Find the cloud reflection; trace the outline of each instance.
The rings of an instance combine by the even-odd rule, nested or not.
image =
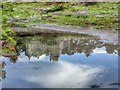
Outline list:
[[[40,59],[36,58],[30,58],[30,62],[25,62],[23,63],[24,60],[19,61],[19,63],[15,63],[17,64],[7,66],[6,71],[7,69],[7,76],[9,76],[9,78],[5,78],[7,79],[3,81],[3,87],[18,87],[23,88],[27,87],[38,88],[42,87],[49,88],[68,88],[76,88],[74,87],[86,88],[90,82],[91,81],[101,72],[102,72],[102,69],[99,67],[95,67],[89,66],[82,64],[74,64],[67,62],[63,61],[55,62],[46,61],[46,57],[44,55],[40,57],[38,58]],[[20,56],[19,59],[21,59]]]
[[[96,54],[103,53],[107,53],[106,48],[104,47],[100,48],[97,48],[93,50],[93,53]]]

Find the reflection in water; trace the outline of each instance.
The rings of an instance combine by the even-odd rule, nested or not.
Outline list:
[[[71,35],[49,34],[50,35],[44,34],[39,35],[41,36],[35,36],[17,37],[17,45],[16,47],[18,51],[19,55],[18,55],[16,63],[14,64],[11,63],[8,58],[2,57],[4,62],[5,62],[6,66],[5,68],[6,74],[7,77],[3,80],[3,87],[12,87],[23,88],[21,87],[27,88],[31,87],[32,88],[55,88],[53,87],[59,88],[57,87],[63,88],[65,87],[70,88],[78,88],[97,87],[118,87],[118,85],[111,85],[111,83],[118,83],[118,58],[117,45],[107,44],[105,44],[101,42],[97,38],[89,36],[83,35],[74,35],[76,36]],[[50,62],[52,61],[59,61],[57,62]]]
[[[102,70],[101,68],[97,67],[93,67],[85,65],[80,64],[78,65],[73,64],[66,62],[53,63],[48,61],[41,61],[42,60],[46,59],[47,58],[42,59],[44,58],[38,59],[39,61],[35,61],[35,58],[30,58],[31,62],[27,63],[29,62],[23,60],[18,63],[17,63],[12,67],[13,66],[8,66],[10,67],[5,70],[9,73],[7,74],[11,74],[12,72],[12,76],[3,82],[3,87],[16,87],[14,86],[21,87],[54,87],[86,87],[91,80],[97,76]],[[7,81],[11,82],[11,84],[6,81],[9,80]],[[22,64],[22,68],[21,66]]]
[[[49,55],[50,55],[50,60],[57,61],[58,61],[58,59],[60,55],[60,54],[64,54],[73,55],[75,53],[85,53],[87,57],[89,57],[91,53],[92,53],[95,48],[100,48],[104,46],[106,47],[106,49],[107,53],[111,54],[113,53],[117,53],[117,46],[115,45],[107,45],[103,43],[98,41],[99,40],[94,37],[83,35],[72,36],[68,35],[64,36],[65,35],[58,36],[60,35],[54,35],[52,34],[48,36],[44,34],[45,35],[38,36],[28,37],[20,38],[16,39],[18,40],[18,44],[17,46],[18,50],[23,49],[21,50],[25,51],[26,55],[30,58],[32,56],[39,57],[39,56],[44,54]]]

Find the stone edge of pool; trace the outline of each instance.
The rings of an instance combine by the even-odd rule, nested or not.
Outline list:
[[[34,36],[34,34],[47,33],[60,33],[75,34],[83,34],[92,36],[96,36],[96,37],[100,38],[101,41],[107,43],[114,44],[118,44],[118,36],[119,38],[118,33],[118,31],[112,30],[101,30],[90,28],[73,27],[71,26],[62,26],[54,24],[40,24],[38,25],[25,28],[21,27],[12,27],[12,30],[18,35],[29,35],[33,34]]]

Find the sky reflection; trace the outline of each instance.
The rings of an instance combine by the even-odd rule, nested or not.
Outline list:
[[[14,61],[4,57],[0,57],[6,65],[3,69],[6,73],[4,75],[2,86],[6,88],[86,88],[91,86],[92,85],[97,85],[103,88],[111,88],[118,87],[118,85],[112,85],[110,84],[117,83],[118,83],[118,58],[117,45],[107,44],[101,42],[97,39],[94,37],[82,35],[78,36],[62,35],[42,35],[38,36],[33,36],[24,37],[19,37],[17,41],[18,42],[16,47],[18,51],[18,55],[16,60]]]
[[[68,62],[63,61],[57,62],[51,62],[43,60],[44,58],[37,59],[35,60],[31,60],[35,58],[31,58],[29,62],[19,61],[20,62],[13,65],[10,64],[12,63],[8,63],[9,65],[5,69],[7,73],[8,78],[6,78],[3,82],[3,87],[35,87],[33,88],[40,87],[46,87],[50,88],[55,87],[86,87],[89,83],[92,80],[100,73],[102,72],[102,68],[98,67],[93,67],[85,65],[80,64],[78,65],[73,64]]]
[[[118,77],[116,71],[117,73],[117,55],[115,54],[108,54],[105,52],[105,48],[104,47],[102,48],[98,48],[92,52],[91,57],[86,57],[86,56],[83,52],[82,54],[76,53],[73,55],[67,56],[69,55],[61,55],[58,62],[52,62],[48,60],[50,60],[50,56],[47,56],[44,54],[38,57],[32,57],[29,59],[25,54],[25,52],[21,52],[19,56],[18,55],[18,59],[17,63],[13,64],[8,61],[10,60],[6,60],[7,58],[2,59],[6,62],[7,68],[6,66],[5,70],[7,73],[7,77],[4,81],[3,79],[3,87],[8,87],[8,88],[12,87],[21,88],[40,88],[38,87],[45,88],[60,88],[64,87],[68,88],[85,88],[95,84],[99,85],[103,87],[110,87],[109,84],[113,82],[117,82]],[[102,57],[107,57],[103,59],[101,59],[99,58]],[[111,64],[112,62],[112,68],[111,66],[110,62]],[[112,72],[112,76],[110,75]],[[109,60],[109,64],[108,62]]]

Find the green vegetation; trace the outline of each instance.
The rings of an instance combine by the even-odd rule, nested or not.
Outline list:
[[[23,2],[19,3],[11,2],[2,2],[0,5],[3,5],[3,8],[0,8],[0,13],[2,13],[2,18],[0,18],[0,23],[2,23],[2,29],[3,29],[1,33],[1,39],[8,42],[12,45],[14,46],[15,44],[14,37],[15,33],[13,31],[12,33],[11,27],[15,26],[24,27],[28,27],[41,23],[50,23],[63,25],[67,25],[85,27],[93,27],[99,29],[118,29],[118,22],[119,24],[118,17],[118,3],[116,2],[103,2],[105,3],[98,2],[92,5],[86,5],[86,3],[80,3],[66,2],[62,3],[48,2],[50,3],[45,2],[33,3],[35,2],[27,3]],[[6,49],[4,50],[7,52],[8,52]]]
[[[2,49],[2,53],[1,51],[0,54],[2,54],[9,53],[14,51],[15,52],[15,50],[13,50],[13,49],[16,44],[16,43],[14,39],[14,33],[9,27],[5,27],[7,28],[4,28],[0,34],[1,34],[0,37],[1,40],[5,43],[7,44],[3,45]]]
[[[4,5],[4,8],[0,8],[0,13],[3,13],[0,15],[2,15],[0,19],[0,23],[2,23],[1,30],[2,28],[2,32],[0,32],[0,36],[1,44],[0,46],[2,46],[2,52],[0,52],[0,54],[4,54],[8,53],[15,52],[15,49],[13,51],[14,46],[15,47],[16,43],[14,39],[14,37],[15,33],[11,30],[11,26],[10,23],[8,23],[9,20],[12,15],[13,5],[12,3],[7,3],[9,4],[3,3],[4,4],[0,3],[0,5]]]
[[[52,23],[66,25],[78,26],[85,27],[91,27],[91,26],[95,28],[102,29],[100,28],[109,29],[117,29],[118,27],[118,19],[117,21],[118,15],[118,3],[114,2],[110,2],[102,3],[98,2],[98,3],[91,5],[87,5],[86,7],[85,3],[46,3],[40,2],[38,3],[13,3],[12,9],[9,16],[11,16],[11,20],[8,21],[7,23],[8,23],[12,26],[20,26],[27,27],[33,25],[35,25],[39,23]],[[3,17],[6,19],[9,17]],[[5,10],[7,10],[6,8]]]

